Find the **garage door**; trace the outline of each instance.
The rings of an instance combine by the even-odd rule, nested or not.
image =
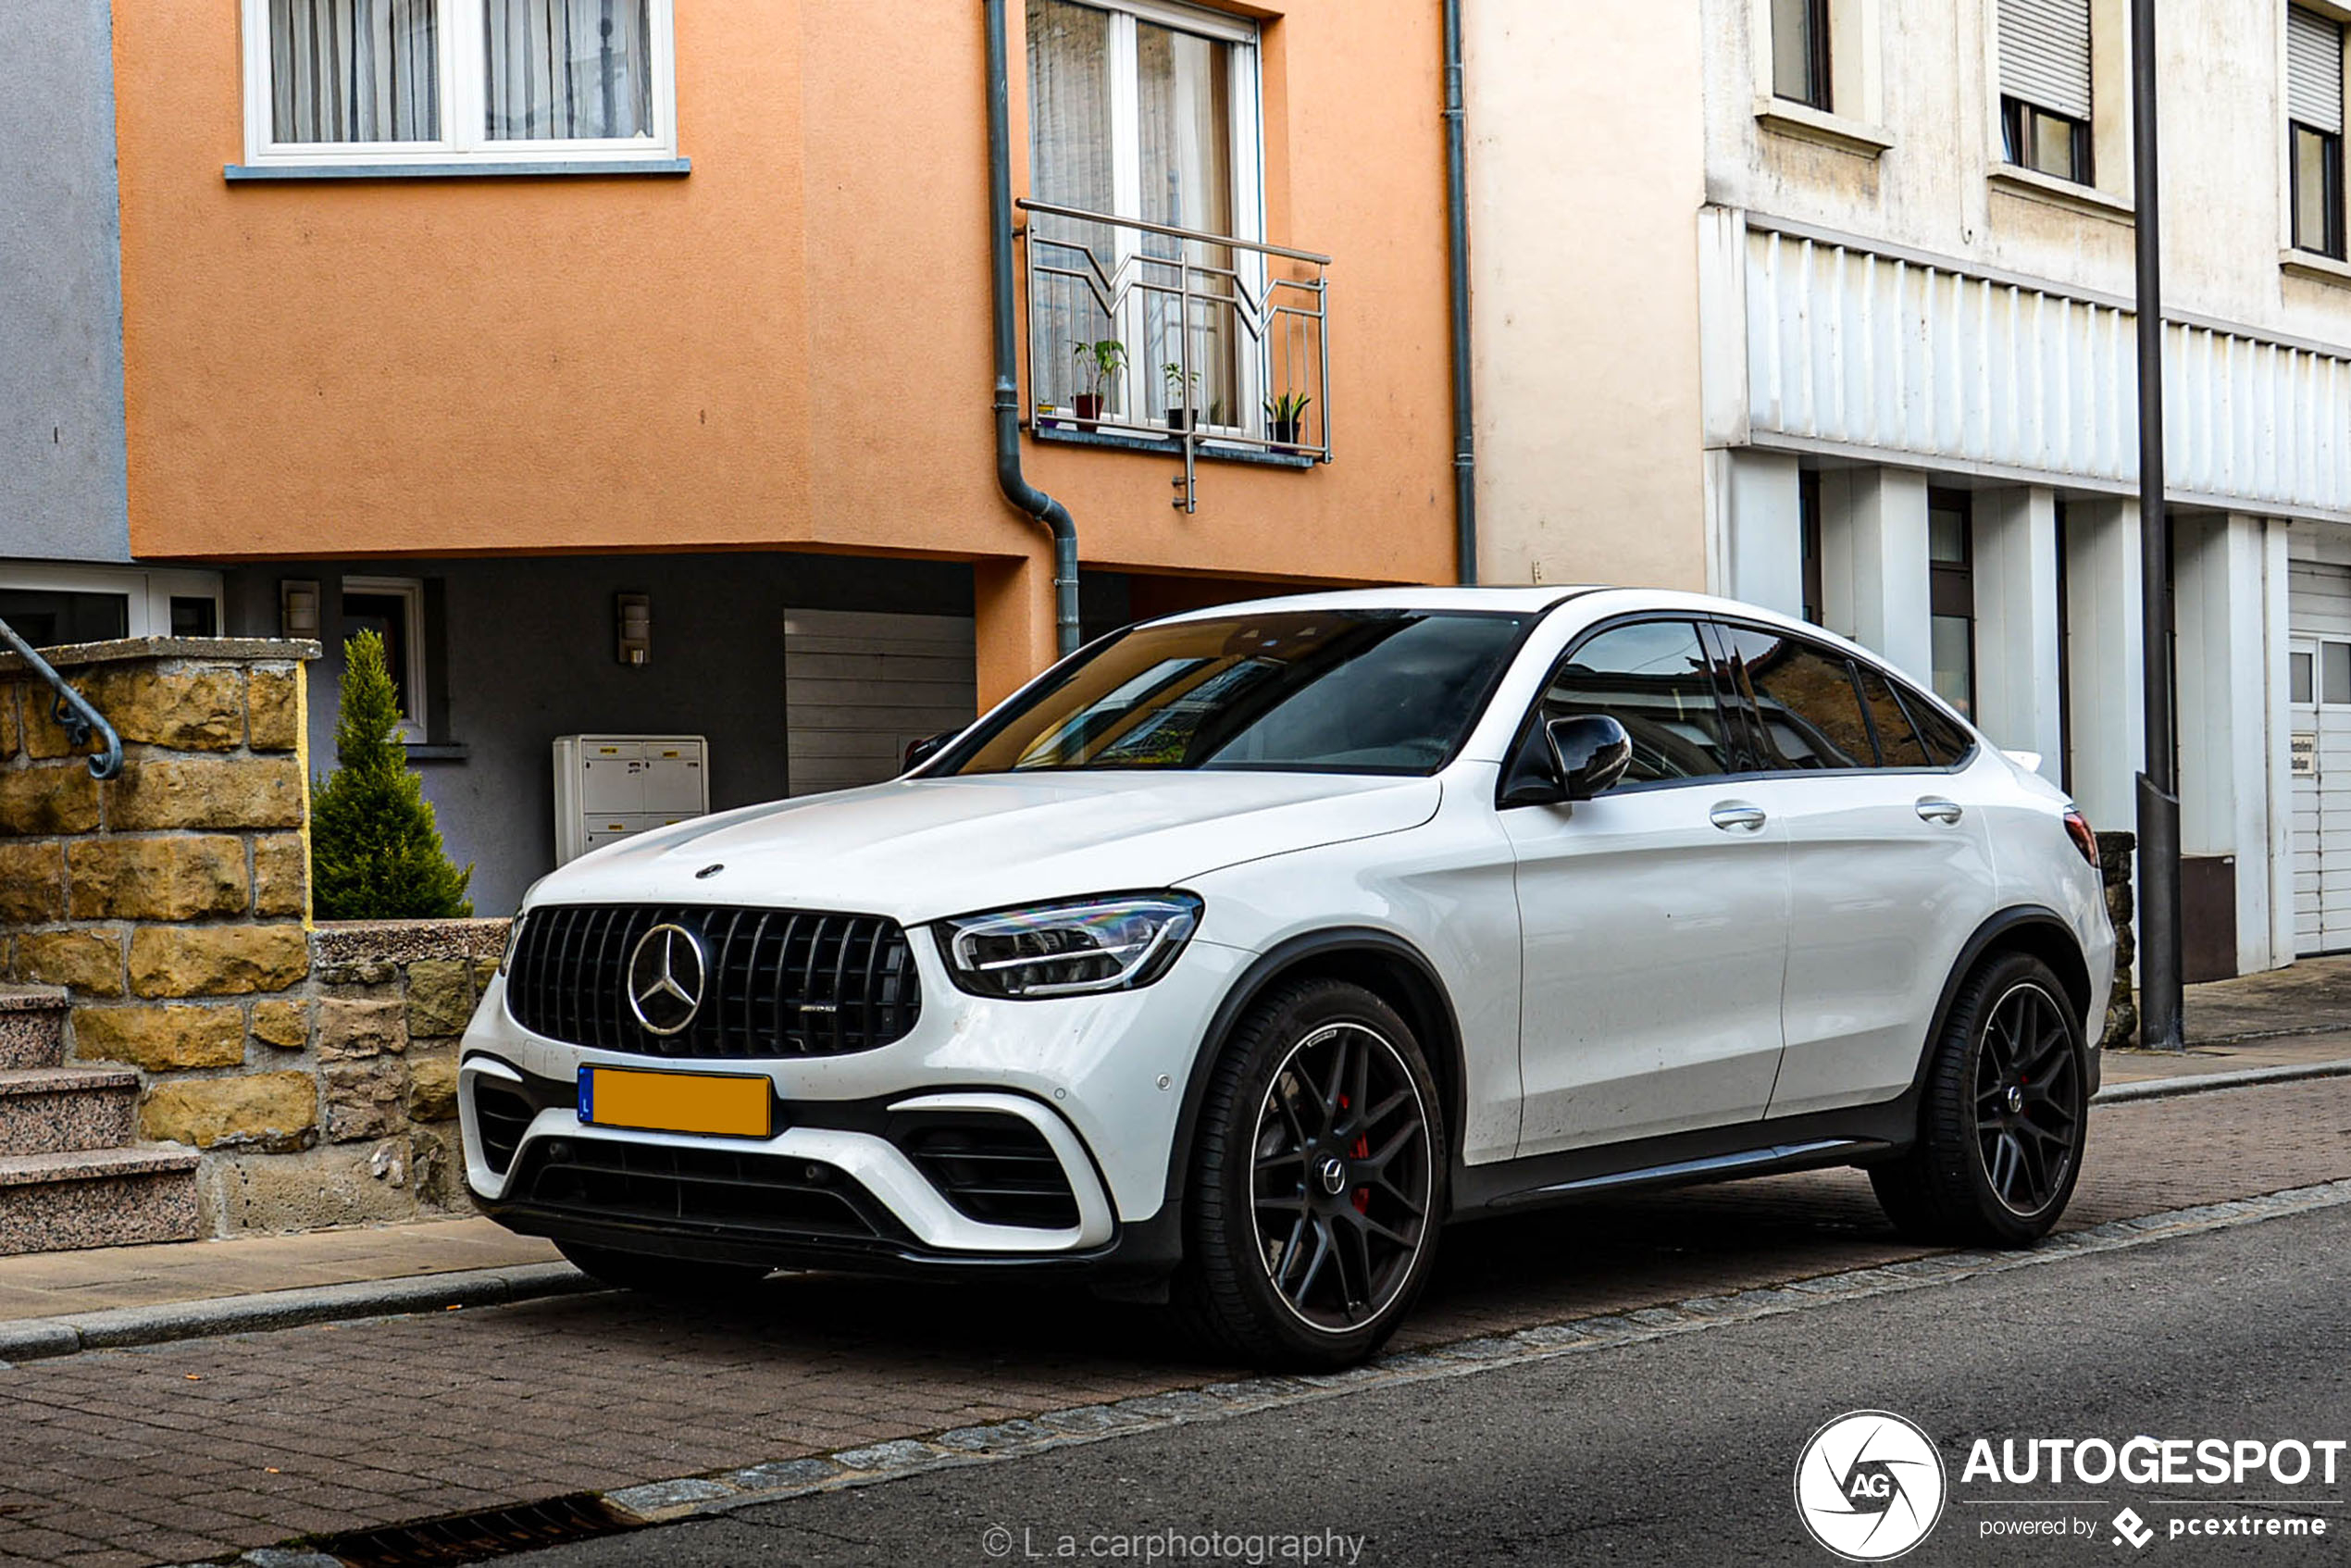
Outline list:
[[[897,776],[907,743],[941,731],[964,728],[976,716],[976,625],[971,617],[905,614],[793,609],[786,613],[785,672],[790,794],[801,795],[878,782]]]
[[[2351,568],[2296,562],[2291,565],[2291,617],[2290,679],[2295,935],[2296,955],[2351,951]]]

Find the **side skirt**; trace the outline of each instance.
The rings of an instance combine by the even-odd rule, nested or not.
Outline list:
[[[1745,1123],[1454,1169],[1451,1220],[1459,1222],[1633,1190],[1661,1188],[1848,1164],[1866,1164],[1900,1152],[1914,1140],[1917,1122],[1914,1092],[1884,1103],[1802,1116]]]

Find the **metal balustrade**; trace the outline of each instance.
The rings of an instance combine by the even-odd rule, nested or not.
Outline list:
[[[1123,437],[1179,447],[1185,468],[1175,504],[1189,513],[1196,505],[1196,460],[1202,451],[1266,454],[1318,463],[1332,460],[1326,326],[1328,257],[1307,251],[1128,218],[1023,200],[1031,429],[1041,435]]]

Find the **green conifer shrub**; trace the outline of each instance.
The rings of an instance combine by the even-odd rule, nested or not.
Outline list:
[[[473,867],[457,870],[446,854],[431,804],[423,798],[420,778],[409,768],[397,731],[400,707],[379,633],[362,630],[346,642],[336,740],[338,768],[314,792],[312,829],[313,899],[317,918],[328,920],[465,917],[473,913],[466,893]]]

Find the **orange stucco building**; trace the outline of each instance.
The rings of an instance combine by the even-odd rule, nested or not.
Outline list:
[[[130,537],[134,558],[220,570],[222,630],[391,628],[429,792],[490,912],[546,867],[549,740],[602,731],[706,734],[715,806],[849,780],[920,713],[994,701],[1054,655],[1051,539],[1000,491],[995,453],[987,25],[980,0],[171,0],[114,9]],[[1285,9],[1136,0],[1009,0],[1008,173],[1013,194],[1134,226],[1020,211],[1014,280],[1022,468],[1076,518],[1088,635],[1151,612],[1291,584],[1455,577],[1438,7],[1414,0],[1296,0]],[[650,600],[650,651],[633,666],[615,642],[616,594]],[[859,705],[897,724],[850,739]],[[1277,423],[1286,392],[1310,400],[1296,428]],[[1102,340],[1121,345],[1088,405]]]

